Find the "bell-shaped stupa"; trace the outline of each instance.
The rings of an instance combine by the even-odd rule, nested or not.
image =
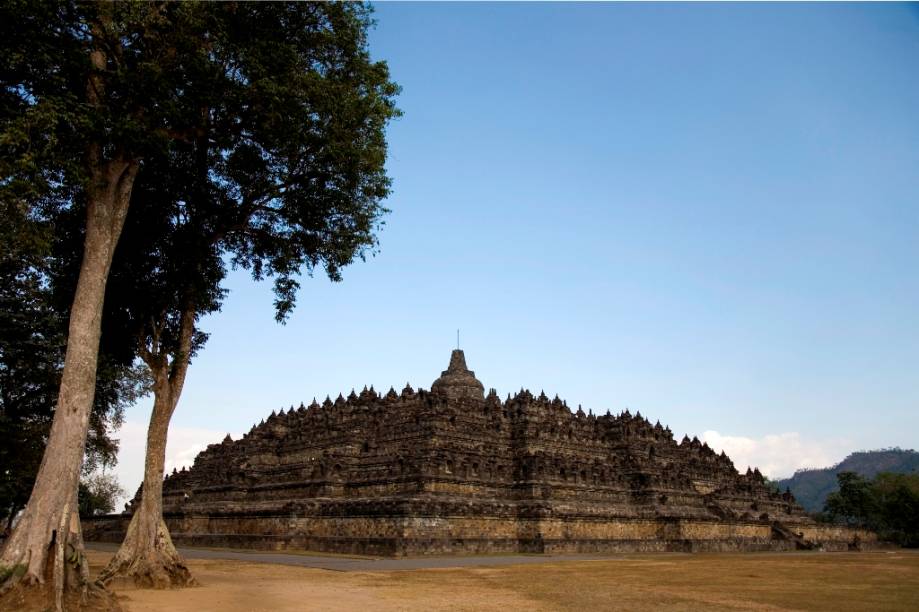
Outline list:
[[[447,370],[443,371],[440,377],[434,381],[431,387],[432,392],[441,392],[451,399],[469,398],[473,399],[484,400],[484,386],[475,376],[474,372],[467,368],[463,351],[458,349],[452,351],[450,362]]]

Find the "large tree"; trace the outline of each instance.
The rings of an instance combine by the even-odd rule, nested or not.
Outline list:
[[[26,601],[62,609],[66,597],[82,602],[88,594],[104,597],[97,589],[90,594],[76,505],[78,481],[95,393],[103,300],[111,261],[128,209],[132,187],[144,157],[184,131],[181,97],[188,77],[179,42],[187,35],[182,7],[157,3],[114,3],[10,1],[0,5],[0,129],[0,187],[4,201],[33,207],[52,191],[65,202],[79,196],[85,203],[81,264],[69,312],[66,349],[52,425],[36,481],[23,514],[0,555],[0,596],[17,606]]]
[[[17,514],[26,504],[37,473],[52,422],[66,344],[67,316],[78,267],[68,260],[67,249],[58,238],[70,235],[62,226],[68,221],[59,214],[47,219],[30,217],[25,209],[6,205],[0,213],[0,441],[0,518],[8,530]],[[124,407],[135,402],[146,387],[142,369],[133,366],[135,347],[130,338],[113,329],[105,331],[83,466],[84,476],[115,463],[118,445],[112,434],[121,424]]]
[[[222,238],[234,254],[234,263],[251,268],[255,276],[276,275],[279,317],[290,310],[297,287],[296,275],[303,265],[317,260],[303,245],[336,228],[356,236],[374,216],[339,214],[355,208],[354,198],[381,198],[385,193],[383,125],[394,112],[390,97],[395,93],[384,64],[369,62],[366,50],[367,9],[360,5],[319,4],[93,3],[13,1],[0,5],[0,188],[3,200],[31,207],[49,190],[60,192],[59,201],[81,207],[85,214],[80,270],[70,310],[64,365],[51,430],[36,482],[21,519],[0,555],[0,592],[28,590],[62,609],[68,588],[88,586],[76,507],[77,485],[94,396],[104,297],[112,260],[129,209],[134,184],[146,158],[167,154],[177,142],[196,145],[204,133],[215,142],[197,150],[215,151],[214,173],[226,183],[232,207],[216,209],[224,220],[233,217]],[[315,201],[281,195],[309,192],[312,186],[325,195],[325,209],[288,203]],[[335,207],[322,230],[307,233],[296,228],[316,226],[311,216]],[[342,253],[327,252],[333,276]],[[291,131],[307,146],[289,146]],[[302,95],[285,95],[284,88],[300,91]],[[283,240],[299,233],[302,240]]]
[[[135,336],[137,352],[151,376],[154,399],[147,435],[142,496],[135,509],[122,544],[101,577],[106,583],[117,575],[132,577],[138,586],[163,588],[187,586],[193,582],[190,573],[173,545],[162,517],[162,487],[168,426],[181,394],[190,361],[208,337],[195,326],[199,317],[219,309],[223,295],[220,284],[225,274],[225,265],[215,245],[208,243],[209,232],[196,223],[195,205],[189,204],[208,182],[207,175],[198,183],[191,182],[187,157],[178,151],[174,156],[147,162],[135,188],[132,207],[110,279],[105,316]]]
[[[117,253],[109,300],[117,304],[122,294],[127,327],[138,329],[139,352],[153,375],[155,399],[149,426],[143,490],[122,546],[102,575],[104,581],[117,575],[130,576],[140,585],[184,586],[191,578],[172,542],[162,516],[162,485],[168,424],[181,394],[190,360],[204,339],[195,321],[219,307],[226,260],[250,269],[255,277],[275,276],[276,317],[282,321],[293,307],[298,284],[296,275],[321,267],[332,280],[340,280],[340,269],[375,247],[377,223],[385,210],[379,204],[390,190],[384,167],[386,152],[384,126],[397,112],[392,99],[398,89],[390,82],[385,64],[371,61],[365,45],[370,11],[358,4],[264,4],[227,7],[211,4],[203,36],[211,43],[207,60],[215,64],[210,86],[196,97],[201,116],[193,140],[174,143],[166,157],[149,160],[135,187],[126,238]]]
[[[0,589],[53,582],[54,605],[61,609],[66,585],[85,585],[85,563],[80,562],[82,542],[75,510],[77,484],[94,394],[103,303],[112,260],[132,199],[133,187],[146,158],[168,157],[187,145],[194,157],[194,167],[209,178],[199,189],[217,188],[220,194],[198,194],[197,202],[210,202],[195,221],[236,264],[250,269],[256,278],[274,276],[279,320],[293,308],[299,273],[323,262],[331,278],[372,240],[373,230],[389,185],[383,169],[386,149],[383,127],[396,113],[392,100],[397,88],[389,80],[385,64],[371,62],[365,45],[370,11],[360,4],[280,3],[255,4],[12,2],[0,6],[0,50],[7,61],[0,69],[0,94],[2,197],[32,206],[44,190],[63,191],[60,200],[85,212],[81,265],[70,311],[67,348],[52,428],[39,473],[23,517],[0,556],[5,578]]]

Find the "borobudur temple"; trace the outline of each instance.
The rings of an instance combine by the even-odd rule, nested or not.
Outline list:
[[[535,553],[649,551],[787,550],[805,548],[841,550],[874,542],[873,533],[815,523],[787,492],[774,491],[757,469],[739,473],[730,458],[694,438],[676,442],[669,428],[629,413],[600,416],[571,411],[563,400],[523,391],[502,401],[492,389],[486,396],[483,385],[467,367],[462,350],[454,350],[447,370],[426,391],[409,387],[379,395],[373,388],[271,415],[238,440],[227,438],[199,453],[192,468],[174,472],[164,482],[164,517],[177,544],[391,555],[517,552]],[[89,540],[120,541],[130,516],[130,503],[124,514],[84,520],[85,535]]]

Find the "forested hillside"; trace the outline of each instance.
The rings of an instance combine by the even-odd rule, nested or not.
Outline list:
[[[861,451],[853,453],[841,462],[828,468],[799,470],[790,478],[777,481],[777,485],[783,490],[788,487],[803,507],[811,513],[822,510],[828,494],[838,489],[836,474],[841,472],[850,471],[871,479],[880,472],[904,473],[919,472],[919,454],[914,450],[907,450],[893,448],[873,451]]]

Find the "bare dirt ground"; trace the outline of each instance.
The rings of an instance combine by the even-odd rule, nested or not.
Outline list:
[[[202,586],[174,591],[139,590],[123,584],[113,586],[122,604],[129,612],[158,611],[211,611],[360,610],[368,612],[403,610],[488,610],[506,612],[525,610],[792,610],[857,611],[870,610],[919,610],[919,554],[912,552],[851,553],[639,555],[600,560],[553,562],[540,564],[391,571],[339,571],[236,560],[188,559],[189,567]],[[112,554],[108,552],[88,551],[93,572],[98,572]]]

